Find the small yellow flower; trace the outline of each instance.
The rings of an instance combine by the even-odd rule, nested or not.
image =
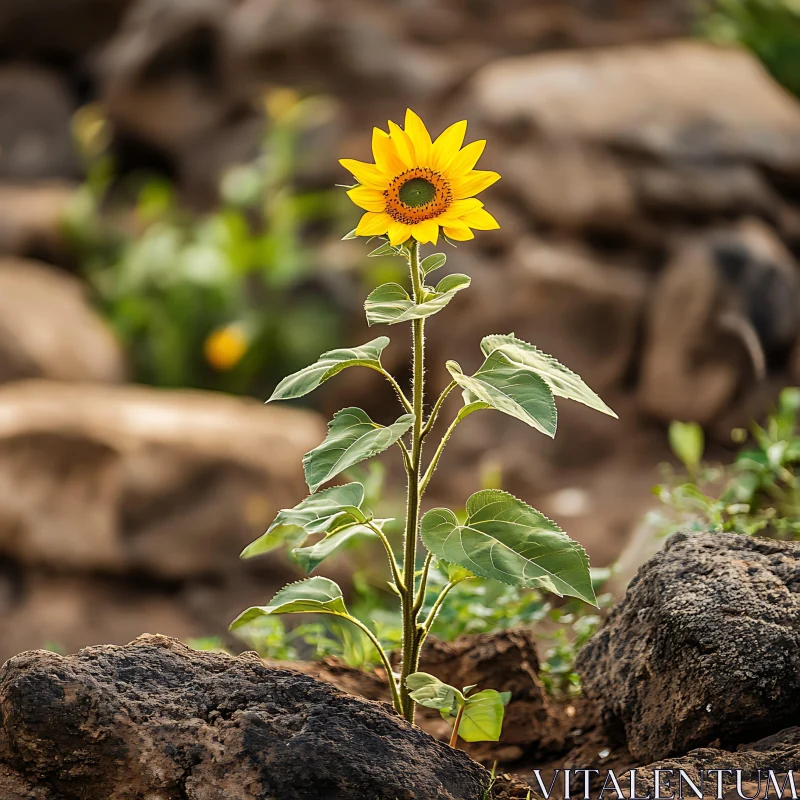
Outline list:
[[[249,340],[242,326],[238,324],[231,324],[215,330],[208,336],[204,344],[204,352],[207,362],[215,369],[219,371],[226,371],[235,367],[246,353],[249,346]]]
[[[462,241],[474,238],[473,230],[493,230],[500,225],[483,207],[483,203],[473,197],[500,179],[499,173],[473,169],[487,143],[483,139],[462,147],[467,127],[466,121],[455,122],[433,142],[421,119],[409,108],[405,118],[405,130],[389,120],[389,134],[378,128],[373,128],[372,147],[375,165],[351,159],[340,159],[341,165],[351,172],[360,185],[347,193],[357,206],[366,210],[355,231],[356,235],[371,236],[387,234],[392,245],[399,245],[412,237],[419,242],[437,244],[440,225],[447,238]]]

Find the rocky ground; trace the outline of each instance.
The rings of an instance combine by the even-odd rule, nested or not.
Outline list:
[[[255,800],[395,799],[483,800],[490,774],[463,753],[436,740],[444,735],[426,715],[420,722],[434,737],[401,721],[382,699],[381,675],[363,675],[331,663],[312,667],[321,682],[246,654],[240,657],[194,652],[175,640],[144,634],[129,645],[92,647],[67,657],[37,650],[10,659],[0,673],[0,789],[7,800],[100,800],[152,796],[170,800],[212,800],[244,795]],[[653,769],[682,769],[697,782],[703,770],[741,768],[746,794],[755,794],[760,767],[783,773],[796,768],[800,754],[800,729],[792,727],[798,712],[800,547],[734,535],[680,533],[672,537],[662,553],[646,563],[603,627],[583,650],[578,661],[587,696],[579,702],[561,706],[546,697],[538,680],[535,651],[525,630],[432,647],[425,665],[446,680],[486,683],[513,693],[501,742],[474,754],[486,763],[505,757],[491,794],[498,799],[524,800],[530,787],[531,768],[542,768],[545,780],[555,767],[614,768],[619,775],[635,766],[642,795],[653,788]]]

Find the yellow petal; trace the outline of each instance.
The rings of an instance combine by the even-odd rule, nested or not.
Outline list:
[[[393,176],[401,173],[405,171],[405,166],[398,156],[395,148],[390,136],[376,126],[373,130],[372,143],[372,152],[378,169],[382,172]]]
[[[463,215],[460,221],[477,230],[491,230],[498,229],[500,226],[496,219],[483,208],[479,208]]]
[[[370,164],[352,159],[340,159],[339,163],[353,175],[360,184],[373,188],[383,190],[387,188],[390,181],[390,177],[381,172],[376,165]]]
[[[483,207],[483,203],[476,198],[468,198],[453,201],[444,213],[439,216],[443,223],[446,220],[457,220],[470,212]]]
[[[365,186],[359,186],[346,192],[355,204],[361,208],[373,212],[383,212],[386,206],[385,197],[381,191]]]
[[[388,123],[390,135],[398,156],[407,170],[414,166],[415,155],[412,143],[408,135],[402,128],[390,120]]]
[[[440,172],[444,171],[459,151],[463,143],[467,128],[467,122],[463,120],[455,123],[448,127],[432,144],[430,167],[434,170]]]
[[[444,174],[446,178],[455,179],[461,178],[473,168],[482,154],[486,144],[486,140],[479,140],[465,146],[454,157],[445,170]]]
[[[486,189],[500,179],[500,174],[491,171],[471,170],[464,178],[452,181],[451,186],[454,198],[459,199],[468,198]]]
[[[361,218],[354,233],[359,236],[371,236],[380,235],[386,233],[392,219],[387,213],[377,213],[368,211]]]
[[[424,124],[418,115],[414,113],[411,109],[407,109],[405,119],[405,131],[408,135],[414,147],[415,157],[415,162],[417,166],[425,167],[429,166],[431,148],[432,144],[430,136]]]
[[[409,225],[395,221],[390,218],[390,222],[388,226],[388,232],[390,243],[394,246],[400,245],[406,241],[411,234],[411,228]]]
[[[432,219],[416,223],[411,228],[411,233],[417,241],[422,244],[429,243],[435,244],[438,242],[439,228],[438,222]]]
[[[443,233],[449,238],[455,241],[466,241],[474,238],[474,234],[465,223],[453,222],[443,226]]]

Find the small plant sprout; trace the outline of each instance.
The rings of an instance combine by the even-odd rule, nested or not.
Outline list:
[[[418,672],[409,676],[406,681],[412,700],[422,706],[438,710],[443,718],[453,726],[450,742],[450,747],[455,747],[459,736],[466,742],[489,741],[498,741],[501,733],[505,706],[511,698],[511,692],[499,692],[489,689],[472,694],[475,685],[464,687],[461,691],[440,681],[432,675],[422,672]]]
[[[491,230],[499,226],[475,196],[500,178],[496,172],[473,169],[485,146],[484,140],[463,146],[467,122],[455,122],[433,141],[419,116],[408,110],[404,129],[390,121],[388,134],[375,128],[372,141],[374,165],[346,159],[341,162],[359,182],[347,193],[365,212],[356,229],[343,238],[382,237],[372,254],[402,257],[408,264],[410,289],[395,282],[379,286],[366,297],[365,310],[369,325],[412,325],[411,396],[383,366],[380,358],[390,339],[383,335],[363,345],[325,352],[317,362],[282,380],[269,400],[287,400],[304,396],[345,369],[358,366],[374,370],[389,382],[400,402],[399,417],[388,426],[377,424],[363,410],[350,406],[333,415],[326,439],[302,459],[310,496],[291,509],[281,511],[265,534],[243,551],[248,558],[287,544],[309,574],[346,542],[357,537],[371,537],[384,547],[402,616],[402,640],[399,675],[395,671],[374,630],[349,612],[339,585],[319,575],[285,586],[267,605],[248,609],[231,624],[235,629],[263,615],[313,613],[337,616],[360,628],[375,647],[385,669],[396,710],[413,724],[417,702],[450,702],[439,709],[457,721],[454,733],[469,741],[499,735],[505,697],[493,691],[458,691],[418,672],[421,649],[447,596],[455,586],[478,577],[521,588],[537,588],[596,604],[587,555],[554,521],[504,490],[487,488],[469,497],[464,514],[437,507],[421,516],[421,502],[454,429],[474,413],[492,409],[517,419],[546,436],[555,436],[557,415],[554,397],[568,398],[613,417],[615,413],[576,375],[550,356],[511,334],[485,336],[480,344],[485,362],[471,375],[452,360],[445,364],[450,380],[437,399],[427,405],[424,390],[424,330],[427,320],[443,310],[471,281],[465,274],[449,274],[432,286],[430,276],[446,264],[445,254],[420,255],[421,244],[436,244],[441,230],[448,240],[465,241],[474,238],[473,230]],[[407,475],[407,498],[403,542],[395,543],[365,503],[365,489],[359,481],[324,487],[352,466],[392,448],[397,447]],[[444,414],[445,400],[458,389],[464,402],[446,425],[428,459],[423,447]],[[448,577],[434,601],[426,602],[431,567]]]

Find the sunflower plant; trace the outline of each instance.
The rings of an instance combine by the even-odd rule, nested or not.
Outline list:
[[[511,334],[485,336],[480,344],[485,360],[475,374],[466,374],[454,360],[446,363],[451,381],[431,405],[425,402],[424,328],[428,319],[444,309],[471,281],[465,274],[451,274],[431,286],[428,278],[447,261],[442,252],[421,257],[421,244],[436,244],[441,231],[448,241],[472,240],[475,231],[500,227],[475,196],[499,179],[497,172],[474,169],[486,141],[463,145],[467,122],[455,122],[433,141],[420,117],[408,110],[403,128],[390,121],[388,133],[376,128],[371,139],[375,164],[346,159],[340,162],[358,181],[347,193],[365,212],[356,229],[344,238],[381,237],[381,243],[370,255],[396,255],[408,263],[410,289],[394,282],[377,287],[366,297],[365,308],[368,325],[410,324],[413,332],[411,394],[383,367],[380,355],[390,342],[384,335],[361,346],[325,352],[318,361],[281,381],[269,401],[300,398],[347,368],[361,366],[380,373],[394,389],[403,412],[392,425],[377,425],[361,408],[346,408],[333,415],[325,441],[304,456],[303,465],[311,495],[291,509],[281,510],[267,532],[245,549],[243,557],[255,556],[288,544],[308,574],[353,537],[371,537],[383,544],[402,616],[402,648],[398,673],[370,625],[350,613],[337,583],[317,575],[284,587],[267,605],[248,609],[231,624],[236,629],[263,615],[313,613],[338,616],[361,629],[375,647],[385,669],[396,711],[413,723],[417,701],[440,708],[444,717],[494,719],[474,736],[497,739],[506,696],[493,692],[491,703],[484,703],[485,692],[471,697],[418,671],[421,649],[448,594],[455,586],[479,577],[518,587],[543,589],[596,604],[587,555],[555,522],[511,494],[494,488],[480,491],[468,498],[465,515],[440,507],[421,515],[422,500],[447,443],[458,425],[474,413],[492,409],[513,417],[551,438],[555,435],[557,415],[554,397],[569,398],[613,417],[615,413],[576,375],[553,358]],[[357,481],[322,488],[353,465],[396,446],[407,473],[407,501],[403,540],[399,547],[384,530],[387,520],[376,518],[364,504],[365,487]],[[443,431],[430,459],[424,459],[424,445],[442,418],[446,397],[460,389],[463,403]],[[429,577],[433,568],[448,577],[434,601],[426,602]]]

